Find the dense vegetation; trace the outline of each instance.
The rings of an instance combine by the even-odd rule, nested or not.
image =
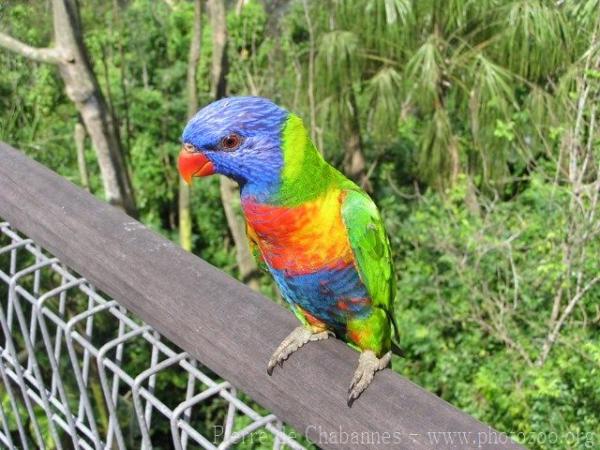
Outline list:
[[[421,0],[250,1],[227,2],[227,94],[263,94],[302,116],[327,159],[368,188],[381,209],[392,241],[399,284],[396,312],[406,357],[394,361],[394,369],[474,416],[536,448],[597,448],[600,444],[600,163],[599,101],[600,97],[600,1],[594,0],[559,2],[540,0]],[[179,137],[187,115],[186,78],[195,4],[186,1],[118,0],[80,3],[84,37],[99,84],[118,128],[141,220],[172,239],[178,240],[178,178],[175,166]],[[0,50],[0,137],[76,183],[82,183],[73,136],[78,114],[55,67]],[[192,194],[193,252],[236,276],[240,262],[222,203],[218,178],[195,183]],[[0,6],[0,28],[32,46],[50,46],[53,26],[47,2],[8,1]],[[200,58],[195,79],[200,106],[214,99],[213,29],[207,13],[203,15]],[[95,150],[88,141],[84,152],[91,192],[104,196]],[[277,297],[270,278],[259,279],[264,294]]]

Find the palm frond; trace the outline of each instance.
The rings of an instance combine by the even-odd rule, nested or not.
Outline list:
[[[459,157],[460,152],[459,141],[453,132],[448,114],[444,108],[436,108],[430,120],[427,120],[426,125],[421,133],[420,140],[420,150],[418,162],[418,168],[423,178],[433,185],[441,189],[451,184],[453,180],[458,173],[460,164]]]
[[[348,80],[352,80],[357,68],[357,63],[356,56],[358,49],[359,38],[353,31],[339,30],[335,30],[324,34],[320,43],[317,60],[318,68],[328,83],[338,84]]]
[[[434,107],[438,97],[438,91],[442,77],[444,63],[442,55],[439,48],[440,43],[436,35],[432,34],[414,53],[408,62],[406,68],[406,81],[408,84],[407,89],[419,91],[415,97],[422,109],[429,110]]]
[[[508,3],[502,16],[506,18],[503,33],[506,37],[500,41],[498,48],[501,59],[507,61],[509,69],[526,78],[532,80],[542,79],[555,71],[557,67],[561,67],[569,62],[571,55],[569,42],[571,41],[571,29],[567,24],[565,17],[558,7],[539,0],[527,0]]]
[[[388,67],[383,67],[369,80],[366,93],[370,107],[371,105],[373,122],[376,126],[374,131],[379,134],[383,131],[393,135],[397,132],[396,128],[401,107],[401,96],[403,81],[401,75],[394,68]]]

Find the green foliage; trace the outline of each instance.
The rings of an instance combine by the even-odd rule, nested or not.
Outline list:
[[[397,317],[404,332],[402,343],[409,356],[396,362],[402,373],[484,421],[515,435],[523,433],[525,443],[535,448],[556,448],[550,445],[540,445],[529,440],[551,432],[563,438],[600,429],[599,417],[591,412],[600,407],[598,323],[571,327],[562,334],[562,348],[555,348],[555,355],[541,367],[533,363],[544,338],[550,314],[549,308],[556,294],[557,283],[564,275],[561,246],[565,239],[569,196],[566,189],[556,188],[536,174],[527,188],[510,202],[489,203],[483,216],[471,213],[464,203],[466,185],[462,181],[449,194],[445,201],[430,193],[418,199],[409,210],[391,202],[384,204],[392,236],[392,247],[398,249],[396,265],[400,275]],[[600,289],[595,289],[577,312],[574,321],[580,323],[597,314],[600,301]],[[591,274],[600,272],[600,265],[595,258],[587,261],[585,271]],[[600,243],[597,239],[588,249],[593,254],[600,252]],[[574,448],[585,448],[583,440]],[[571,284],[576,280],[569,278],[564,283]],[[569,447],[563,440],[561,448]]]
[[[597,101],[600,96],[599,1],[553,2],[538,0],[363,0],[289,1],[280,9],[274,2],[251,0],[239,11],[228,10],[228,87],[230,95],[265,95],[302,116],[307,124],[316,117],[314,136],[328,160],[341,167],[349,129],[360,134],[376,202],[380,207],[390,236],[399,281],[396,314],[406,358],[395,361],[395,369],[473,415],[535,448],[594,448],[600,446],[600,339],[600,283],[591,286],[567,315],[547,356],[542,357],[549,334],[569,302],[600,272],[597,187],[600,152]],[[186,120],[186,70],[194,10],[190,1],[129,0],[80,3],[84,35],[96,75],[119,126],[142,220],[171,239],[177,238],[177,176],[175,164],[181,130]],[[63,83],[56,69],[0,50],[0,137],[76,183],[80,181],[72,138],[78,112],[65,96]],[[231,274],[237,273],[233,245],[219,198],[219,182],[214,178],[195,184],[192,191],[193,252]],[[50,46],[53,32],[48,2],[8,1],[0,5],[1,28],[33,46]],[[210,100],[211,28],[204,15],[201,55],[196,82],[201,106]],[[93,194],[102,197],[102,185],[93,149],[86,141],[85,155]],[[208,430],[221,419],[216,402],[203,411],[202,424]],[[149,355],[146,348],[128,349],[132,369]],[[185,379],[157,380],[158,396]],[[272,442],[245,441],[242,448],[264,448]],[[264,278],[262,291],[274,297],[273,283]],[[311,78],[315,104],[310,105]],[[168,426],[155,431],[168,436]]]

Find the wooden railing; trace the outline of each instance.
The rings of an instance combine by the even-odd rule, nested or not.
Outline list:
[[[167,240],[117,209],[99,200],[6,144],[0,143],[0,217],[55,256],[220,376],[247,394],[282,420],[323,448],[399,448],[414,449],[521,448],[507,437],[390,370],[379,372],[373,383],[351,408],[346,405],[347,388],[357,361],[357,353],[338,340],[329,340],[305,346],[270,377],[266,374],[266,364],[274,348],[298,324],[292,314],[219,270]]]

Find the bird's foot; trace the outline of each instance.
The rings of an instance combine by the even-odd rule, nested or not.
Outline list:
[[[333,336],[333,333],[329,331],[314,332],[302,326],[298,327],[284,339],[275,351],[269,361],[267,369],[267,372],[270,376],[278,363],[282,367],[283,362],[294,352],[310,341],[317,341],[326,339],[331,336]]]
[[[382,356],[382,358],[378,358],[374,352],[370,350],[366,350],[360,353],[358,366],[355,372],[349,389],[348,406],[351,406],[353,403],[369,385],[372,381],[376,372],[387,367],[391,359],[391,351]]]

